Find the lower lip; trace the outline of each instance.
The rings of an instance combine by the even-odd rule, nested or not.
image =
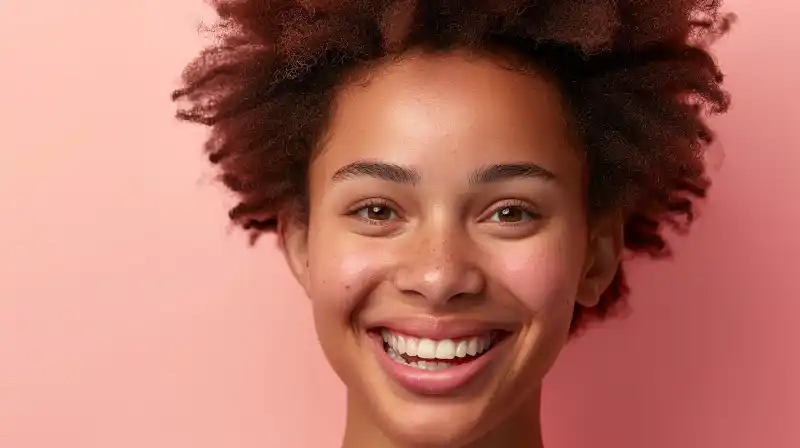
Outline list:
[[[499,351],[497,346],[493,346],[490,350],[470,361],[441,370],[429,371],[398,363],[390,358],[384,348],[384,343],[380,335],[371,335],[379,363],[386,373],[400,385],[410,392],[423,395],[443,395],[451,393],[465,386],[487,367],[498,355]],[[496,344],[500,345],[506,341],[501,341]]]

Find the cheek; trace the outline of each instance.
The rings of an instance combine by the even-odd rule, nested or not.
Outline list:
[[[320,234],[320,238],[310,238],[309,267],[309,284],[308,292],[314,307],[329,313],[331,317],[347,318],[365,297],[367,292],[380,282],[387,263],[385,259],[385,251],[376,250],[375,245],[352,243],[345,237],[326,238]]]
[[[533,314],[546,314],[568,310],[572,308],[577,292],[581,274],[585,250],[581,240],[568,232],[553,232],[546,235],[540,235],[525,242],[515,242],[501,252],[494,253],[492,257],[494,275],[516,299]]]
[[[358,381],[359,374],[357,366],[352,362],[352,346],[346,343],[355,329],[353,322],[354,313],[360,309],[370,292],[382,280],[385,263],[382,253],[367,245],[357,243],[340,234],[331,237],[320,234],[319,236],[309,235],[309,259],[307,292],[311,301],[315,327],[321,347],[329,363],[339,377],[348,385]]]

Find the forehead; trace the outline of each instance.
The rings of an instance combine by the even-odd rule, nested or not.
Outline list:
[[[542,76],[535,73],[509,69],[492,60],[463,54],[431,55],[416,54],[378,67],[368,74],[365,82],[353,83],[342,89],[337,96],[324,149],[315,161],[316,169],[328,176],[344,165],[360,160],[374,160],[406,166],[413,166],[424,175],[426,170],[449,165],[457,169],[493,164],[529,162],[542,166],[555,173],[564,172],[570,174],[580,167],[580,159],[569,137],[567,119],[558,90]]]

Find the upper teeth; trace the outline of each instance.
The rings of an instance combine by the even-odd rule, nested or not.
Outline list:
[[[396,334],[386,330],[382,330],[382,339],[398,354],[404,354],[425,359],[452,359],[459,357],[474,356],[480,354],[488,349],[492,341],[492,336],[490,332],[486,334],[456,341],[451,339],[434,340],[426,338],[416,338],[411,336]]]

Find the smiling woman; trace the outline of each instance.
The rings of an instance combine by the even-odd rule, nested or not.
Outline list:
[[[276,230],[290,268],[312,301],[317,332],[327,358],[348,389],[348,415],[344,447],[529,447],[542,445],[538,418],[541,383],[566,341],[590,319],[608,316],[627,294],[620,258],[624,252],[663,256],[669,253],[661,233],[663,225],[686,226],[692,221],[695,199],[703,197],[709,185],[701,156],[713,135],[701,119],[704,112],[725,112],[729,100],[720,87],[721,74],[705,47],[728,27],[716,1],[389,1],[218,1],[220,44],[206,50],[185,72],[185,87],[175,92],[174,99],[187,101],[178,117],[213,127],[207,148],[224,181],[242,199],[229,215],[255,236]]]

